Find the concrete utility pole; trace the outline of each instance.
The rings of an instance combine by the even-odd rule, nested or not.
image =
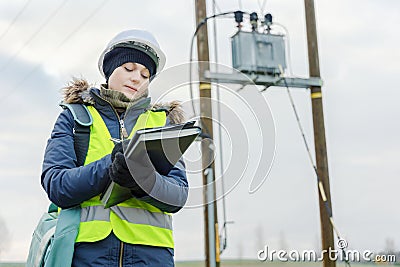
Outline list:
[[[211,160],[210,155],[210,142],[206,140],[202,142],[202,152],[203,180],[204,189],[203,194],[204,203],[210,203],[204,205],[205,244],[206,267],[220,267],[218,228],[217,209],[215,183],[215,171],[214,164]],[[200,108],[201,124],[204,132],[208,134],[212,140],[213,136],[212,117],[211,86],[211,82],[204,82],[203,76],[206,70],[209,70],[209,58],[208,35],[207,24],[204,24],[197,34],[197,46],[198,60],[204,62],[199,65],[199,76],[201,81],[199,85],[200,93]],[[205,0],[195,0],[196,18],[196,27],[206,16],[206,4]]]
[[[334,249],[333,227],[330,222],[329,212],[332,210],[331,205],[330,190],[328,168],[327,154],[325,134],[322,98],[321,86],[311,86],[312,111],[313,115],[314,138],[316,158],[318,176],[323,185],[328,205],[330,207],[330,211],[328,211],[322,198],[321,193],[319,195],[320,217],[321,225],[322,247],[323,250]],[[319,59],[315,17],[314,0],[305,0],[305,8],[309,63],[309,73],[310,77],[320,77]],[[323,262],[323,267],[336,267],[336,262],[329,259],[329,255],[325,252]]]

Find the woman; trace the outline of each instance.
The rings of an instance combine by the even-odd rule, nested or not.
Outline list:
[[[130,167],[131,173],[126,164],[121,145],[115,145],[110,139],[126,139],[131,137],[135,131],[141,128],[156,127],[171,123],[178,123],[183,121],[182,111],[176,102],[166,105],[150,105],[148,94],[148,87],[155,74],[159,73],[165,65],[165,57],[156,40],[149,32],[138,30],[129,30],[120,33],[113,38],[101,55],[99,61],[99,69],[107,82],[99,88],[90,88],[85,80],[75,80],[64,89],[64,105],[76,103],[84,104],[93,119],[88,142],[86,156],[80,165],[79,156],[74,149],[75,121],[71,109],[66,108],[59,116],[47,145],[44,158],[42,176],[42,184],[50,200],[60,208],[66,208],[81,205],[81,219],[72,262],[72,266],[174,266],[173,257],[173,246],[171,214],[179,211],[187,200],[188,186],[183,162],[181,159],[168,174],[159,174],[147,159],[137,158],[136,165]],[[104,191],[111,180],[131,189],[132,196],[129,200],[107,209],[101,204],[100,195]]]

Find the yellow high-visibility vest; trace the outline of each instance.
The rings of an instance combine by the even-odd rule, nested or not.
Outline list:
[[[105,209],[100,200],[100,195],[81,203],[81,220],[78,235],[75,242],[93,242],[101,240],[107,237],[112,231],[121,241],[132,244],[137,244],[173,248],[172,218],[171,214],[164,212],[157,208],[145,202],[139,200],[133,197],[115,206]],[[88,105],[88,109],[93,119],[93,123],[90,127],[90,133],[89,146],[84,165],[89,164],[111,153],[114,143],[110,140],[111,136],[102,118],[96,109]],[[130,139],[136,131],[140,129],[164,126],[166,122],[166,112],[155,112],[149,110],[139,116],[137,121],[129,137]]]

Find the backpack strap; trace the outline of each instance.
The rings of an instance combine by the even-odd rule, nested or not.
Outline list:
[[[55,231],[45,255],[44,264],[39,266],[50,267],[70,267],[72,263],[75,243],[76,238],[78,234],[81,216],[81,206],[76,206],[71,208],[61,210],[58,216],[57,224],[55,228]]]
[[[93,119],[87,107],[83,104],[72,104],[62,103],[59,105],[65,109],[69,109],[73,116],[74,120],[74,146],[75,152],[77,159],[77,166],[83,166],[85,161],[89,145],[90,133],[90,127],[93,123]]]
[[[41,218],[35,230],[31,242],[27,262],[27,267],[50,267],[55,266],[66,267],[71,266],[72,262],[75,242],[79,229],[81,210],[80,206],[76,206],[68,209],[60,209],[53,203],[51,203],[46,213]],[[77,159],[77,166],[83,166],[89,146],[90,132],[90,127],[93,122],[92,116],[86,106],[82,104],[75,104],[59,103],[65,109],[69,109],[73,116],[74,120],[74,147]]]

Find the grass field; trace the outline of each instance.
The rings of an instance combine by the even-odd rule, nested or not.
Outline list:
[[[302,263],[294,262],[287,263],[279,262],[262,262],[255,260],[227,260],[222,262],[221,263],[221,267],[246,267],[248,266],[252,267],[259,266],[282,267],[290,266],[293,267],[322,267],[322,262],[306,262]],[[203,267],[205,266],[204,262],[200,261],[194,261],[192,262],[176,262],[176,267]],[[25,267],[25,263],[0,263],[0,267]],[[373,264],[368,264],[354,263],[350,265],[353,267],[371,267],[382,266],[382,264],[377,265]],[[335,266],[340,267],[345,267],[345,264],[339,263]]]

